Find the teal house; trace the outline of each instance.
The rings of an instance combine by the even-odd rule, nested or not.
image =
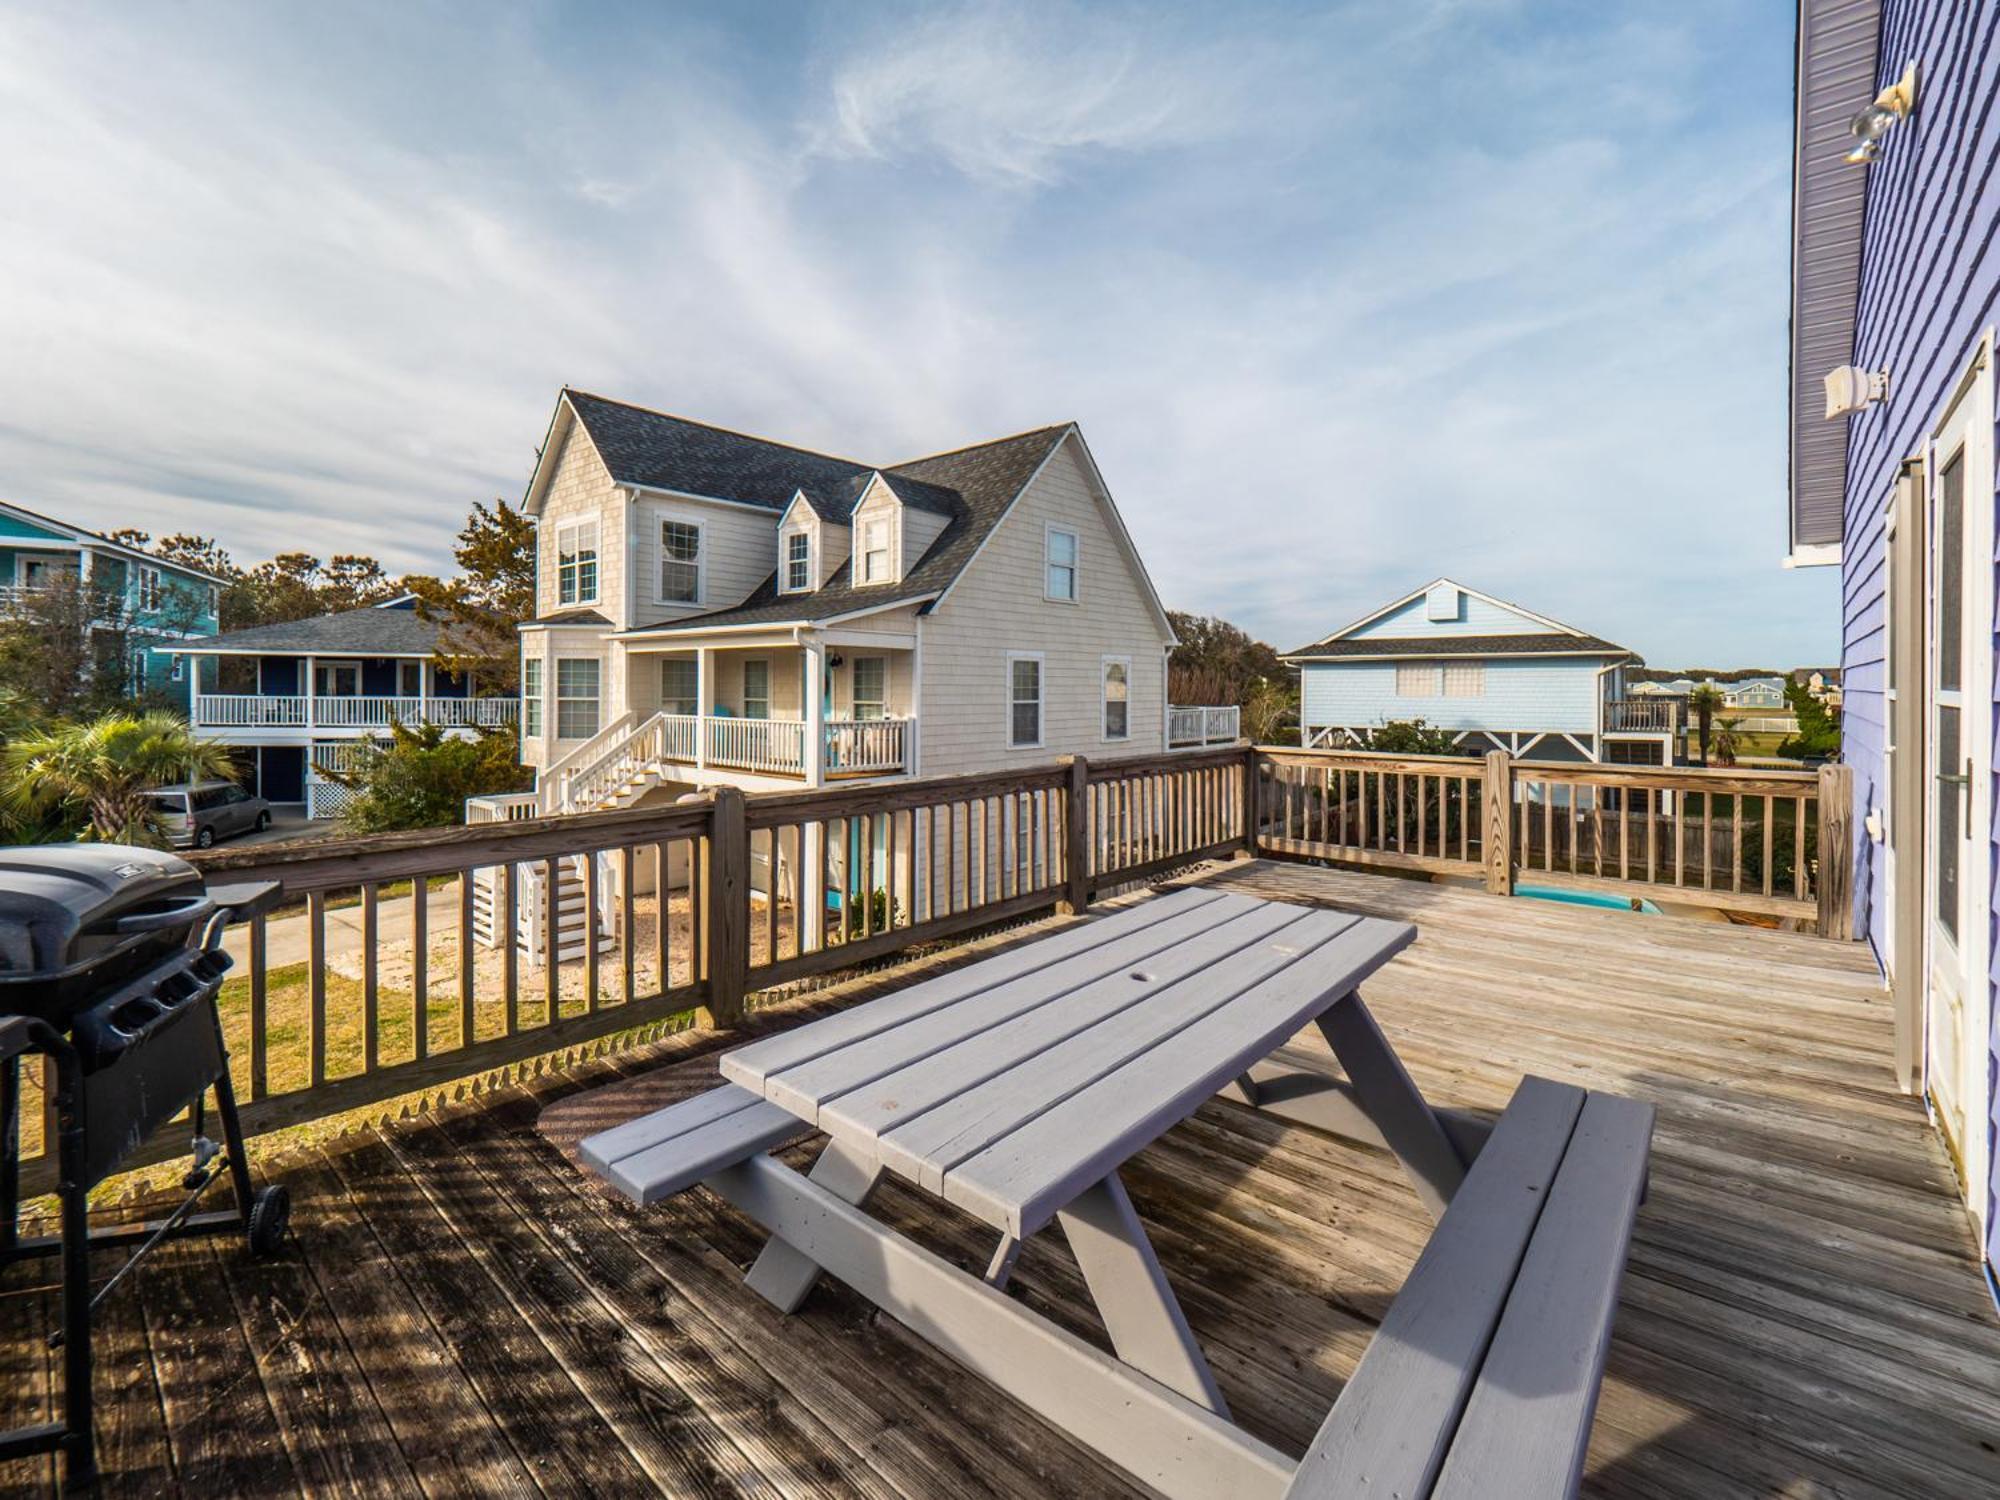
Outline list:
[[[89,586],[102,606],[98,629],[104,638],[100,661],[116,661],[132,697],[154,692],[187,708],[190,694],[188,657],[169,648],[179,642],[209,638],[217,633],[221,581],[201,571],[161,559],[66,522],[0,500],[0,610],[30,609],[37,594],[79,583]]]
[[[1330,635],[1284,655],[1301,673],[1301,737],[1306,748],[1367,747],[1381,727],[1414,721],[1448,731],[1468,755],[1499,749],[1534,760],[1672,764],[1676,704],[1626,695],[1625,668],[1642,664],[1635,654],[1620,646],[1443,577],[1363,615]]]

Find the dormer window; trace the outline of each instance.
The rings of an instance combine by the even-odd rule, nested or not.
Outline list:
[[[663,603],[700,603],[701,595],[702,529],[698,524],[672,520],[662,521],[659,601]]]
[[[596,603],[598,596],[598,558],[599,530],[597,520],[566,523],[557,527],[557,599],[561,606]]]
[[[800,592],[809,590],[812,585],[811,537],[807,532],[799,531],[786,535],[783,565],[783,587],[786,592]]]
[[[858,572],[859,582],[871,584],[890,581],[890,523],[886,517],[868,518],[863,524],[860,566]]]

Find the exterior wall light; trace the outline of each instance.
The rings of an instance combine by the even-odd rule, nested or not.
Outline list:
[[[1917,86],[1917,64],[1913,61],[1908,64],[1899,80],[1881,92],[1852,119],[1850,130],[1860,143],[1844,158],[1848,163],[1865,164],[1874,160],[1879,152],[1879,141],[1894,125],[1907,118],[1915,109]]]
[[[1869,371],[1856,366],[1844,365],[1829,372],[1824,378],[1826,397],[1826,419],[1832,420],[1861,411],[1871,404],[1886,399],[1888,391],[1888,371]]]

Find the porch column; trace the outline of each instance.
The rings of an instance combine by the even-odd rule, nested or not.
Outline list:
[[[696,646],[697,679],[696,705],[697,727],[695,742],[695,765],[697,770],[705,769],[707,762],[707,743],[711,706],[710,698],[712,679],[709,647]]]
[[[807,636],[802,642],[803,671],[804,769],[806,784],[815,788],[823,784],[825,739],[824,695],[825,646],[818,636]]]
[[[317,725],[316,691],[316,657],[309,654],[306,658],[304,689],[307,702],[306,721],[308,728]],[[258,670],[261,677],[261,662]]]

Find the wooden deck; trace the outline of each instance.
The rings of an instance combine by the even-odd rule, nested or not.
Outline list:
[[[534,1127],[543,1103],[665,1062],[706,1074],[691,1034],[283,1165],[296,1197],[294,1251],[259,1267],[224,1243],[170,1246],[114,1299],[100,1336],[101,1439],[110,1495],[723,1495],[1099,1497],[1134,1493],[1118,1476],[837,1287],[821,1287],[797,1318],[782,1320],[740,1284],[757,1243],[747,1223],[701,1192],[641,1213],[599,1194]],[[1660,1107],[1650,1203],[1642,1210],[1591,1453],[1587,1493],[1647,1496],[2000,1495],[2000,1332],[1941,1153],[1917,1105],[1892,1089],[1888,1014],[1863,951],[1817,938],[1580,909],[1306,867],[1259,862],[1210,876],[1250,892],[1414,919],[1422,935],[1367,991],[1371,1006],[1433,1101],[1497,1110],[1523,1071],[1644,1096]],[[1127,1180],[1235,1413],[1260,1436],[1297,1451],[1320,1423],[1423,1241],[1429,1224],[1390,1159],[1215,1102],[1132,1163]],[[0,1374],[15,1421],[47,1405],[49,1294],[18,1269],[0,1287]],[[1056,1233],[1023,1253],[1014,1293],[1087,1332],[1079,1279]],[[966,1263],[983,1262],[991,1236],[891,1186],[877,1209]],[[47,1463],[0,1467],[5,1493],[49,1493]]]

